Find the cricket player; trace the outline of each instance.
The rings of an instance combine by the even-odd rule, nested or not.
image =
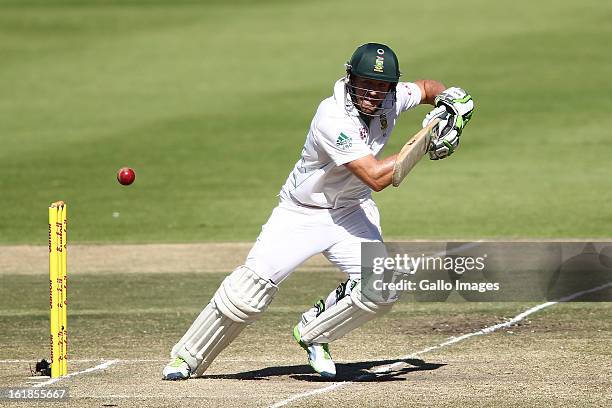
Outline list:
[[[335,377],[336,371],[328,344],[367,322],[390,310],[395,298],[383,302],[369,299],[361,293],[360,276],[361,242],[383,242],[378,209],[371,197],[371,191],[379,192],[390,185],[397,154],[382,158],[381,154],[401,114],[420,104],[435,105],[423,122],[423,128],[433,119],[441,119],[429,153],[432,160],[447,158],[458,148],[460,135],[471,117],[474,106],[471,96],[459,87],[447,88],[436,80],[417,80],[413,82],[401,82],[398,58],[388,46],[380,43],[368,43],[358,47],[346,65],[346,75],[335,83],[332,96],[321,102],[311,123],[301,155],[280,191],[279,203],[262,229],[244,264],[227,276],[209,302],[171,352],[172,361],[163,369],[163,380],[180,380],[201,375],[221,351],[231,343],[247,325],[257,320],[273,300],[281,283],[301,264],[313,255],[321,253],[347,275],[348,279],[303,314],[292,332],[298,344],[306,350],[309,363],[316,372],[325,377]]]

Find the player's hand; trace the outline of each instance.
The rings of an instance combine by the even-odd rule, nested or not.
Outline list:
[[[431,122],[436,119],[441,120],[433,129],[433,131],[436,136],[432,141],[429,153],[431,160],[438,160],[449,156],[459,147],[459,141],[460,131],[455,128],[456,121],[443,105],[439,107],[435,108],[427,114],[422,124],[424,128]]]
[[[432,142],[429,153],[431,160],[437,160],[445,158],[449,156],[457,150],[459,146],[459,135],[455,129],[450,129],[445,135],[441,136],[436,140]]]
[[[464,89],[457,87],[452,87],[445,90],[435,97],[434,103],[436,107],[445,107],[451,116],[453,126],[460,135],[463,129],[471,119],[474,107],[474,103],[471,96]]]

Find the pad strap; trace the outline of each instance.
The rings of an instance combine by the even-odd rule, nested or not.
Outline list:
[[[335,304],[322,312],[313,320],[305,324],[299,323],[298,328],[302,341],[309,343],[328,343],[337,339],[343,336],[354,329],[379,316],[389,311],[394,303],[376,303],[369,300],[361,294],[361,282],[358,282],[349,295],[341,299]]]

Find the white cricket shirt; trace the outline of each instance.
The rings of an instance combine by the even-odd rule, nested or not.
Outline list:
[[[361,119],[346,91],[346,78],[342,78],[335,83],[333,96],[326,99],[321,102],[311,123],[300,158],[289,175],[279,194],[281,201],[289,201],[299,205],[332,209],[346,207],[358,204],[370,198],[372,190],[349,170],[344,164],[371,154],[378,158],[388,140],[400,113],[417,106],[421,99],[421,91],[415,83],[399,82],[396,89],[396,102],[392,108],[385,111],[385,115],[372,118],[369,126]],[[385,102],[390,103],[393,96],[390,94]]]

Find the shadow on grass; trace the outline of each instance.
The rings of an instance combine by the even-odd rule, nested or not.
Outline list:
[[[321,382],[327,382],[331,381],[338,382],[344,381],[365,382],[400,381],[406,380],[405,375],[411,372],[438,369],[446,364],[428,363],[420,359],[390,359],[348,363],[336,363],[337,374],[335,378],[331,379],[326,379],[315,373],[309,365],[276,366],[233,374],[225,374],[205,375],[199,378],[206,379],[227,379],[250,380],[266,380],[276,377],[287,376],[293,379],[302,381]],[[388,365],[397,363],[404,363],[400,368],[379,373],[370,370],[374,368]]]

